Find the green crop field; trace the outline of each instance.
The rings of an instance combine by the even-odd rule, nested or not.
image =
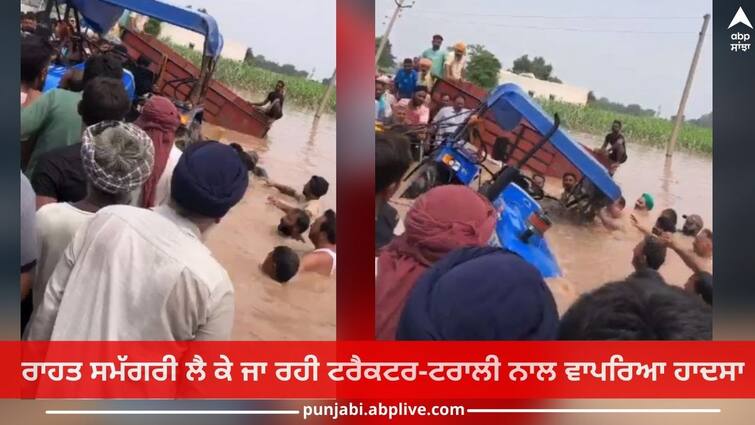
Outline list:
[[[643,117],[613,112],[588,106],[584,107],[550,100],[538,99],[542,107],[550,114],[559,113],[562,123],[569,129],[595,134],[602,136],[610,131],[612,122],[617,119],[623,123],[623,132],[630,143],[635,142],[664,148],[671,135],[674,123],[670,120],[652,117]],[[684,123],[680,132],[677,143],[678,148],[710,154],[712,150],[712,129],[691,124]]]
[[[259,101],[269,92],[273,89],[278,80],[283,80],[286,84],[286,101],[303,108],[316,109],[325,93],[328,87],[319,82],[297,77],[293,77],[253,67],[242,62],[228,59],[221,58],[217,65],[213,78],[233,88],[247,91],[260,98],[247,99],[253,101]],[[174,50],[197,66],[201,65],[201,54],[189,48],[168,42]],[[335,90],[329,97],[326,104],[326,111],[334,112],[336,104]]]

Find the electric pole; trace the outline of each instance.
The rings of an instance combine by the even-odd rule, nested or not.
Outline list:
[[[324,109],[328,99],[335,85],[336,79],[336,71],[335,68],[329,83],[328,87],[322,99],[315,115],[315,119],[319,119]]]
[[[394,0],[396,4],[396,8],[386,30],[381,39],[380,44],[376,52],[375,61],[376,66],[383,50],[387,42],[395,22],[397,19],[401,10],[405,8],[410,8],[414,3],[413,1],[411,5],[404,5],[404,0]]]
[[[699,58],[700,53],[704,40],[711,15],[707,13],[704,17],[702,28],[699,34],[699,37],[690,68],[678,110],[675,118],[675,122],[671,137],[668,141],[666,155],[668,158],[672,157],[673,152],[684,117],[684,112]]]

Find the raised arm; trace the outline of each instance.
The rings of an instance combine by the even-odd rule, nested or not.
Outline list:
[[[297,199],[298,201],[300,198],[300,196],[296,190],[289,186],[279,184],[271,181],[267,181],[266,185],[274,188],[283,194]]]
[[[693,250],[682,248],[670,233],[664,233],[661,238],[665,245],[676,253],[680,257],[687,267],[691,269],[695,273],[706,271],[701,262]]]

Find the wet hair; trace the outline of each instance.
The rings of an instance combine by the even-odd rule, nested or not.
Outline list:
[[[568,310],[562,318],[559,328],[559,339],[566,340],[712,340],[712,309],[702,301],[680,288],[645,279],[631,277],[624,281],[609,283],[589,293],[582,295]]]
[[[332,244],[336,244],[336,215],[335,211],[329,209],[324,212],[325,219],[322,224],[320,228],[320,232],[325,232],[327,236],[328,242]]]
[[[411,58],[405,58],[403,61],[403,63],[404,65],[409,64],[413,65],[414,63],[413,59]]]
[[[243,149],[239,144],[234,142],[229,145],[237,152],[240,158],[245,165],[249,171],[253,171],[255,169],[257,161],[250,155],[246,152]]]
[[[563,174],[562,179],[568,176],[570,176],[576,181],[577,178],[575,174],[571,172],[567,172]]]
[[[311,177],[308,183],[309,189],[311,193],[314,197],[319,198],[325,195],[329,189],[329,185],[328,181],[324,178],[316,175]]]
[[[408,138],[401,134],[390,132],[376,134],[375,139],[375,191],[377,195],[387,189],[392,184],[400,182],[403,176],[408,169],[411,163],[410,142]]]
[[[712,305],[713,301],[713,276],[709,272],[701,271],[694,274],[691,278],[693,281],[693,285],[694,292],[700,296],[708,305]]]
[[[287,282],[297,274],[300,262],[297,254],[290,248],[286,246],[276,246],[272,252],[272,258],[275,265],[274,276],[272,276],[275,280],[281,283]]]
[[[50,44],[42,37],[35,35],[29,35],[21,39],[21,53],[20,57],[21,67],[21,82],[28,84],[32,83],[40,76],[51,60],[52,48]]]
[[[414,91],[415,93],[421,91],[428,92],[428,90],[427,86],[421,85],[419,85],[415,87]]]
[[[121,62],[111,55],[104,54],[106,55],[96,55],[87,59],[83,75],[83,82],[85,85],[94,78],[101,77],[111,78],[121,80],[123,76],[123,68]]]
[[[308,228],[310,224],[310,217],[306,211],[302,209],[298,209],[296,212],[297,216],[295,224],[296,229],[300,234],[305,232]]]
[[[658,270],[664,263],[666,258],[667,249],[665,245],[663,245],[659,239],[653,236],[648,236],[644,239],[643,256],[645,257],[645,261],[648,267],[654,270]]]
[[[131,104],[121,81],[111,78],[104,78],[100,77],[90,81],[84,88],[79,106],[79,112],[85,125],[89,126],[104,121],[122,121],[130,109]]]
[[[674,233],[676,232],[676,221],[670,217],[666,215],[662,215],[656,220],[655,227],[659,229],[663,232],[667,232]]]

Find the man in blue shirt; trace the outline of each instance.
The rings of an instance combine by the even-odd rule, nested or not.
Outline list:
[[[418,74],[413,68],[414,64],[412,58],[406,58],[403,62],[403,68],[398,71],[394,79],[394,84],[398,93],[398,99],[408,98],[412,99],[417,83]]]
[[[432,61],[431,73],[435,78],[443,78],[443,66],[445,61],[446,53],[441,47],[444,38],[439,34],[433,35],[432,43],[432,47],[425,50],[422,54],[422,58],[426,58]]]

